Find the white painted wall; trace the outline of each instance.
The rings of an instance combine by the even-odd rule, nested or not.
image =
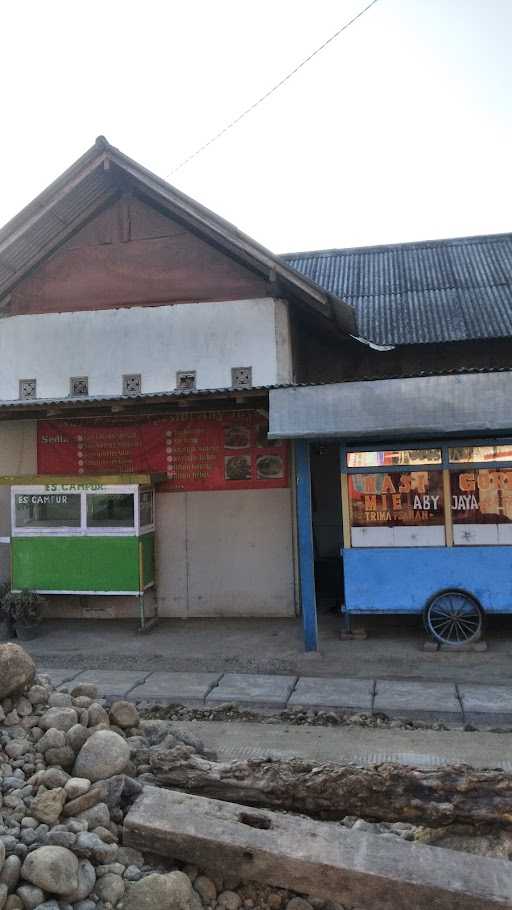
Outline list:
[[[283,301],[266,299],[190,304],[6,317],[0,320],[0,400],[18,399],[20,379],[37,378],[37,398],[57,398],[69,396],[71,376],[89,376],[89,395],[114,395],[122,393],[122,375],[129,373],[142,373],[142,392],[158,392],[175,389],[177,370],[196,370],[198,388],[221,388],[231,386],[231,367],[253,366],[253,385],[267,385],[291,380],[290,336],[286,305]]]

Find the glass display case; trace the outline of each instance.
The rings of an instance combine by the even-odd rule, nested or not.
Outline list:
[[[142,484],[86,483],[78,478],[76,483],[44,483],[11,486],[11,581],[13,590],[29,589],[43,593],[90,594],[122,594],[139,595],[154,584],[154,488]]]

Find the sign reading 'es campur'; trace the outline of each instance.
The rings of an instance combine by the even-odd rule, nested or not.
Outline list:
[[[38,473],[43,474],[113,475],[146,472],[166,474],[167,480],[160,489],[171,491],[276,488],[288,486],[288,451],[286,442],[267,440],[268,424],[265,417],[255,412],[242,410],[231,412],[210,411],[179,415],[153,420],[104,424],[97,420],[40,422],[38,426]]]

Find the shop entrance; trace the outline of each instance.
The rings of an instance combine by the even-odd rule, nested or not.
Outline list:
[[[343,568],[341,552],[342,544],[342,512],[340,478],[340,452],[338,443],[313,443],[310,452],[313,544],[317,609],[319,613],[340,612],[343,602]]]

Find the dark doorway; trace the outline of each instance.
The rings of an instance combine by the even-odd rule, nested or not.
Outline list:
[[[342,515],[340,477],[339,444],[325,444],[313,443],[311,447],[311,475],[313,530],[313,541],[315,561],[315,582],[317,601],[318,612],[340,611],[343,603],[343,577],[341,552],[342,542]]]

